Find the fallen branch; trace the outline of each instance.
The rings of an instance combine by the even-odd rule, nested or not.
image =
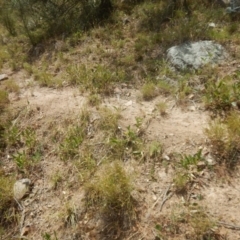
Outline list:
[[[163,206],[167,200],[168,200],[173,196],[173,192],[170,192],[169,194],[169,189],[170,191],[171,183],[166,190],[163,197],[163,200],[160,207],[160,213],[162,210]]]
[[[240,226],[238,226],[226,223],[222,222],[217,222],[217,224],[223,226],[223,227],[235,230],[240,230]]]

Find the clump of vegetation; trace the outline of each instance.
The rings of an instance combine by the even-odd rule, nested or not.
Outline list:
[[[131,196],[131,192],[133,188],[132,182],[130,177],[125,170],[123,166],[120,162],[116,161],[111,164],[107,166],[104,166],[104,170],[98,173],[98,174],[93,181],[85,186],[86,194],[86,203],[88,207],[96,211],[101,214],[106,223],[111,225],[114,229],[128,230],[123,227],[128,228],[134,217],[133,200]]]
[[[16,93],[16,94],[20,93],[20,88],[18,84],[12,79],[10,79],[6,81],[5,82],[3,86],[3,87],[6,91]]]
[[[152,99],[159,95],[158,89],[157,86],[156,87],[154,83],[147,83],[145,84],[144,84],[141,90],[142,96],[144,100],[148,100],[147,101]]]
[[[115,71],[111,71],[111,70],[108,66],[100,65],[99,65],[95,68],[88,68],[87,66],[83,65],[75,65],[68,67],[67,71],[69,78],[69,83],[72,85],[78,85],[82,88],[80,89],[88,90],[92,93],[94,94],[98,94],[111,95],[113,92],[113,83],[120,82],[124,82],[126,77],[125,76],[124,72],[120,70]]]
[[[8,103],[9,103],[8,94],[6,91],[0,89],[0,109],[2,112]]]
[[[14,207],[13,196],[13,192],[12,192],[14,180],[12,177],[6,176],[4,173],[4,171],[1,166],[0,169],[0,237],[1,235],[1,230],[6,230],[12,223],[16,223],[17,222],[17,218]]]
[[[121,117],[120,112],[116,110],[112,110],[108,108],[101,108],[99,112],[100,116],[100,118],[98,122],[96,123],[97,127],[99,127],[100,130],[104,130],[108,132],[108,133],[112,133],[114,136],[118,129],[118,122]]]
[[[167,106],[166,102],[160,101],[162,102],[158,102],[155,107],[156,107],[156,110],[161,114],[159,115],[163,116],[167,115]]]
[[[65,136],[61,142],[60,145],[59,150],[60,158],[65,161],[69,160],[73,160],[79,157],[80,153],[80,147],[84,140],[87,134],[87,128],[89,124],[90,119],[90,115],[88,111],[84,110],[83,110],[78,120],[77,124],[73,125],[75,126],[70,126]]]
[[[128,126],[126,130],[119,133],[114,136],[110,137],[109,142],[108,140],[107,145],[109,148],[109,156],[114,159],[115,158],[119,159],[126,160],[132,157],[140,158],[143,157],[143,142],[140,136],[141,136],[141,131],[130,126]]]
[[[229,111],[235,107],[239,107],[238,106],[240,99],[240,89],[239,82],[234,80],[234,79],[227,77],[225,77],[219,81],[211,80],[207,82],[204,95],[204,101],[207,109],[209,109],[216,113],[221,114],[224,112]]]
[[[8,150],[12,155],[14,161],[19,171],[29,175],[31,172],[37,165],[41,159],[43,150],[41,145],[37,138],[36,133],[34,129],[29,127],[25,128],[21,128],[20,126],[14,125],[12,126],[11,126],[5,131],[5,135],[4,135],[6,143]]]
[[[193,238],[194,239],[198,240],[203,239],[218,239],[219,236],[212,231],[212,229],[215,225],[215,222],[211,219],[209,217],[203,209],[198,207],[194,207],[190,212],[189,219],[189,223],[192,227],[194,229],[194,233],[192,234]]]
[[[206,133],[210,141],[213,154],[215,155],[218,163],[224,163],[228,168],[233,169],[235,165],[239,163],[239,155],[240,147],[239,143],[240,137],[240,118],[237,112],[231,112],[225,120],[217,119],[209,123],[209,127],[206,129]]]
[[[179,168],[173,181],[175,186],[176,192],[178,193],[185,194],[191,185],[194,179],[194,178],[198,177],[197,174],[198,171],[197,166],[198,162],[203,161],[204,161],[204,159],[202,155],[202,151],[200,149],[196,154],[190,155],[185,155],[181,156],[181,158],[179,162]]]
[[[102,102],[101,97],[97,94],[91,94],[88,98],[88,103],[92,106],[98,107],[101,103]]]

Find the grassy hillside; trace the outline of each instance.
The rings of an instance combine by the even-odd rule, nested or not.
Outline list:
[[[226,14],[224,7],[216,1],[156,1],[152,0],[98,1],[29,1],[29,5],[23,1],[0,1],[0,73],[8,74],[8,79],[0,82],[0,234],[3,239],[21,238],[21,230],[30,239],[74,239],[153,239],[151,233],[157,239],[230,239],[237,236],[220,231],[231,220],[226,219],[225,225],[220,216],[209,213],[208,196],[204,196],[204,183],[214,188],[219,183],[237,182],[239,171],[239,110],[240,102],[239,71],[240,51],[239,47],[240,31],[238,16]],[[212,40],[223,45],[230,55],[228,63],[216,66],[206,66],[199,70],[176,71],[166,59],[166,52],[169,47],[186,42],[200,40]],[[13,197],[13,182],[21,178],[30,178],[34,183],[30,199],[34,199],[29,205],[26,198],[18,202]],[[200,122],[197,127],[192,124],[200,119],[202,115],[206,121],[207,127]],[[215,159],[214,164],[208,163],[208,153]],[[188,120],[194,119],[186,128],[179,130]],[[161,211],[167,201],[171,201],[169,207]],[[23,227],[34,225],[29,232]],[[32,203],[41,204],[34,208]]]

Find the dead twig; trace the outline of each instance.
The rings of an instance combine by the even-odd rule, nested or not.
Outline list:
[[[217,224],[223,226],[223,227],[235,230],[240,230],[240,226],[238,226],[230,224],[223,222],[217,222]]]
[[[160,213],[162,210],[163,206],[167,200],[168,200],[173,196],[173,192],[170,192],[169,194],[169,192],[171,185],[171,183],[166,190],[163,197],[163,200],[160,207]]]

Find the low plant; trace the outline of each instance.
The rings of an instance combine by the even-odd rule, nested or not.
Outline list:
[[[54,232],[54,235],[52,239],[52,234],[48,233],[47,234],[46,232],[42,234],[42,239],[45,240],[58,240],[56,232]]]
[[[83,110],[77,122],[74,126],[70,125],[68,128],[67,132],[60,144],[59,149],[60,158],[65,161],[68,160],[73,159],[71,160],[78,158],[78,157],[80,153],[80,147],[84,140],[87,134],[87,129],[90,119],[89,111]]]
[[[157,86],[153,83],[147,83],[143,85],[141,89],[142,98],[147,101],[151,100],[159,95],[159,92]]]
[[[98,165],[99,165],[95,156],[94,155],[94,151],[93,147],[86,144],[87,145],[82,146],[81,150],[81,154],[74,162],[74,166],[76,167],[77,171],[77,175],[78,175],[81,182],[83,182],[88,179],[93,175],[96,170]],[[99,152],[97,157],[100,157],[100,153]],[[103,162],[103,159],[98,160],[102,162]]]
[[[189,186],[190,180],[189,174],[187,172],[183,171],[180,171],[176,173],[174,178],[173,181],[175,188],[176,192],[182,194],[188,193],[187,192]]]
[[[120,162],[116,161],[102,168],[105,168],[97,174],[94,180],[89,183],[85,185],[86,197],[86,203],[88,207],[93,209],[99,213],[107,223],[111,225],[121,229],[133,220],[134,211],[133,206],[133,200],[131,196],[131,192],[133,189],[132,181],[129,175],[125,170],[123,166]]]
[[[20,93],[20,88],[18,84],[12,79],[8,79],[10,80],[5,81],[3,87],[6,91],[16,93],[18,93],[16,94]]]
[[[60,171],[56,171],[51,177],[51,181],[53,185],[53,189],[57,189],[61,183],[64,179],[63,175]]]
[[[234,108],[234,105],[236,105],[240,99],[240,86],[238,82],[231,81],[233,80],[229,78],[224,78],[219,81],[213,81],[215,80],[210,81],[206,84],[204,96],[204,100],[206,108],[212,110],[213,112],[220,113],[224,112],[229,111]]]
[[[100,105],[102,100],[100,96],[97,94],[91,94],[91,96],[90,94],[88,98],[88,102],[91,106],[95,106],[96,107]]]
[[[163,148],[162,144],[160,142],[154,141],[150,143],[148,147],[149,157],[152,158],[158,158],[162,156]]]
[[[240,133],[239,129],[240,125],[240,118],[237,112],[231,112],[225,120],[217,119],[209,123],[209,125],[205,132],[209,139],[212,148],[212,152],[216,157],[217,162],[220,164],[224,164],[230,169],[234,169],[234,166],[239,163],[239,157],[240,147],[239,143],[240,139]]]
[[[113,71],[107,66],[102,65],[98,65],[94,68],[89,68],[88,66],[84,65],[72,65],[67,68],[67,72],[69,80],[70,85],[77,85],[81,87],[81,88],[85,90],[86,89],[90,91],[90,92],[94,94],[98,94],[111,95],[113,92],[113,84],[117,82],[124,82],[126,77],[124,72],[120,70],[117,70]]]
[[[5,230],[6,229],[11,226],[12,223],[16,223],[17,222],[15,210],[14,208],[13,195],[12,188],[13,190],[14,179],[10,176],[6,176],[4,173],[4,171],[1,166],[0,169],[0,229],[2,226]],[[1,237],[1,233],[0,235]]]
[[[112,158],[116,158],[120,159],[125,160],[129,158],[134,157],[138,158],[143,156],[143,142],[139,135],[140,132],[130,126],[128,126],[126,130],[114,136],[110,137],[108,142],[107,144],[110,148],[110,152],[109,153]]]
[[[3,111],[5,107],[6,107],[9,102],[8,93],[5,91],[0,89],[0,110]]]
[[[117,109],[113,110],[104,107],[99,110],[100,118],[97,123],[97,127],[101,130],[106,131],[109,133],[115,134],[118,130],[118,122],[121,117],[121,116],[118,110]]]
[[[198,207],[194,207],[191,211],[190,209],[189,218],[189,223],[192,227],[194,229],[194,233],[192,235],[193,238],[191,238],[195,240],[206,239],[218,239],[218,237],[212,230],[215,225],[215,222],[211,219],[210,218],[202,208]]]
[[[190,166],[196,166],[199,161],[203,161],[204,159],[204,157],[202,155],[202,150],[199,150],[196,154],[190,155],[183,155],[180,161],[180,166],[187,170],[188,170]]]
[[[155,106],[155,107],[157,111],[158,112],[159,112],[161,116],[166,116],[167,114],[167,106],[166,102],[160,101],[162,102],[158,102]]]
[[[69,204],[66,204],[65,209],[63,215],[64,213],[64,223],[66,227],[73,226],[77,224],[78,220],[78,218],[77,209],[75,205],[71,204],[67,203]]]

